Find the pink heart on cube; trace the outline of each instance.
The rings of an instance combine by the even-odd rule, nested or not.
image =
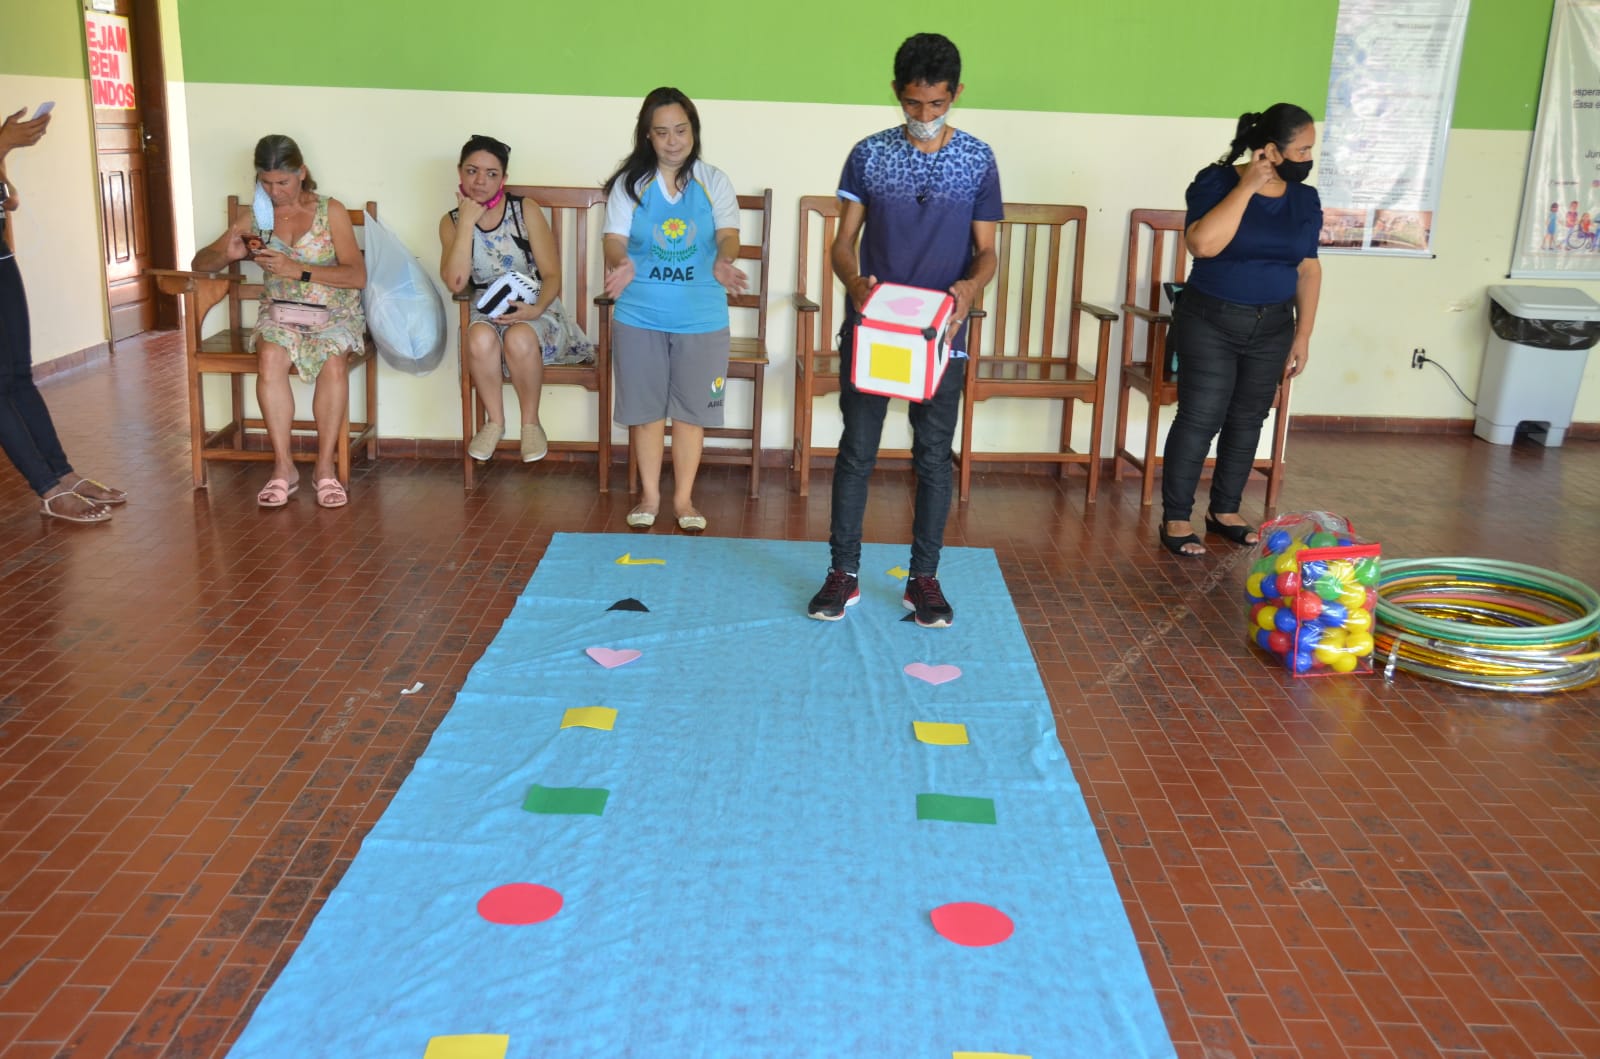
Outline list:
[[[902,296],[886,302],[886,307],[892,312],[898,315],[909,316],[916,314],[923,308],[923,300],[912,296]]]
[[[602,647],[593,647],[586,649],[586,654],[605,668],[610,669],[626,664],[641,657],[641,652],[636,649],[614,649]]]
[[[934,685],[938,685],[955,680],[962,675],[962,670],[958,666],[951,664],[929,665],[925,663],[918,662],[905,665],[904,671],[907,675]]]

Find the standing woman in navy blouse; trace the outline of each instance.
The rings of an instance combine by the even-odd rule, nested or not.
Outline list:
[[[1279,380],[1299,375],[1307,361],[1321,282],[1317,249],[1323,214],[1318,193],[1306,183],[1316,131],[1310,113],[1290,103],[1277,103],[1264,112],[1242,114],[1227,156],[1199,172],[1187,190],[1186,244],[1195,261],[1173,311],[1172,336],[1178,359],[1178,407],[1164,450],[1162,545],[1178,556],[1199,556],[1207,551],[1190,521],[1195,492],[1212,439],[1220,435],[1205,524],[1207,530],[1239,545],[1255,544],[1259,535],[1239,514],[1241,496]]]

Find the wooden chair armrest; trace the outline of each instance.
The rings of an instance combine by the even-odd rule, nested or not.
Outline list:
[[[158,287],[166,294],[180,294],[197,290],[201,281],[214,281],[222,283],[244,283],[244,276],[226,271],[216,272],[204,272],[189,270],[146,268],[143,274],[156,278]]]
[[[1079,301],[1074,304],[1075,310],[1089,313],[1102,322],[1115,322],[1118,318],[1118,314],[1100,305],[1084,301]]]
[[[817,312],[821,310],[819,304],[803,296],[797,294],[793,296],[793,307],[798,312]]]
[[[1123,302],[1122,308],[1124,312],[1130,313],[1139,318],[1151,323],[1170,323],[1172,318],[1170,313],[1151,310],[1141,306]]]
[[[594,306],[609,307],[615,305],[615,299],[609,296],[603,294],[595,297],[593,301]]]

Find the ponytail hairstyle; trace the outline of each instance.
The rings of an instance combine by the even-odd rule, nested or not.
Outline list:
[[[1257,151],[1270,144],[1283,148],[1306,126],[1315,120],[1305,109],[1290,103],[1279,101],[1263,112],[1243,114],[1239,117],[1235,135],[1227,151],[1218,161],[1218,165],[1231,164],[1243,155]]]
[[[643,202],[637,185],[657,168],[658,160],[650,135],[655,112],[663,106],[677,104],[683,108],[691,126],[694,144],[676,176],[676,190],[680,192],[687,187],[692,170],[701,153],[701,127],[698,112],[691,100],[676,87],[657,87],[645,97],[637,118],[632,151],[602,186],[608,195],[620,179],[627,194],[639,204]]]
[[[300,149],[293,139],[284,134],[268,134],[259,140],[254,151],[254,167],[258,174],[275,171],[305,170],[303,190],[314,191],[317,185],[303,159]]]

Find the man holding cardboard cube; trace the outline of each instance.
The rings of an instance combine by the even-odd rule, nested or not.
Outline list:
[[[943,628],[953,623],[953,610],[936,577],[952,492],[952,443],[962,401],[965,367],[965,318],[996,271],[995,234],[1003,209],[997,166],[989,145],[948,125],[948,111],[962,92],[959,51],[940,34],[919,34],[907,39],[895,54],[893,88],[906,122],[864,139],[853,148],[840,177],[841,220],[830,254],[833,269],[848,291],[847,315],[840,336],[842,434],[832,482],[830,574],[807,608],[810,618],[838,621],[859,597],[858,573],[869,478],[876,462],[884,418],[891,395],[908,398],[917,484],[909,575],[903,601],[921,627]]]

